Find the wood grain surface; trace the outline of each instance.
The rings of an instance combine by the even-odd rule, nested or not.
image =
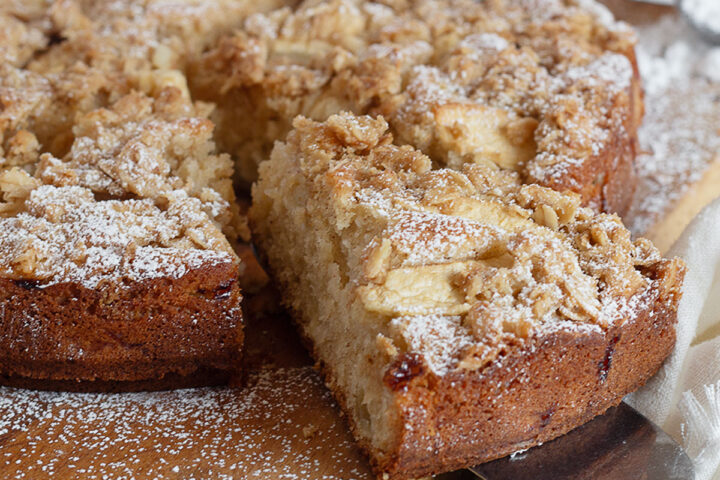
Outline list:
[[[245,304],[246,332],[245,377],[234,381],[235,386],[174,391],[114,394],[37,392],[0,386],[0,478],[5,479],[245,479],[372,479],[369,467],[353,443],[344,420],[296,336],[290,322],[278,306],[278,297],[269,286],[247,296]],[[693,213],[720,193],[720,164],[679,206],[649,233],[664,246],[680,233]],[[624,0],[609,0],[610,7],[622,17],[637,23],[648,22],[669,11],[664,7],[631,4]],[[252,264],[249,275],[260,282],[264,274]],[[474,478],[469,473],[460,472],[444,478]]]

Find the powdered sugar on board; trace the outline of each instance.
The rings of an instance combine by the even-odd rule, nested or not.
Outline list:
[[[682,0],[682,4],[686,15],[694,22],[702,28],[706,29],[714,35],[720,34],[720,3],[716,0]]]
[[[208,479],[358,479],[371,478],[368,467],[360,455],[318,374],[310,367],[259,371],[252,375],[246,389],[211,388],[158,392],[112,394],[94,394],[39,392],[1,387],[0,392],[0,471],[6,479],[65,478],[104,479]]]
[[[639,132],[641,148],[646,153],[637,158],[639,178],[634,204],[625,219],[628,226],[635,234],[642,235],[658,222],[703,174],[720,153],[720,48],[711,48],[676,15],[668,15],[657,22],[639,29],[638,61],[645,88],[645,119]]]

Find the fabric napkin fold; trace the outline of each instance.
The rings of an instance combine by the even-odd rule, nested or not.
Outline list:
[[[679,304],[676,348],[659,372],[641,389],[627,398],[628,402],[661,427],[683,445],[696,465],[697,473],[696,480],[720,480],[720,198],[709,205],[695,218],[669,252],[668,256],[679,256],[688,264],[683,296]]]

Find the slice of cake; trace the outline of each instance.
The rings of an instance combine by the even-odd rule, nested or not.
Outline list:
[[[127,0],[107,2],[84,0],[44,0],[35,2],[3,2],[0,11],[0,263],[0,380],[25,379],[24,385],[63,386],[62,381],[91,380],[101,388],[117,388],[115,381],[149,381],[140,386],[172,385],[168,377],[187,377],[177,385],[216,379],[237,369],[243,335],[238,282],[244,269],[233,248],[249,240],[249,231],[236,199],[233,183],[234,165],[229,155],[218,152],[213,141],[212,105],[193,100],[184,75],[188,62],[215,43],[217,38],[238,28],[248,15],[283,6],[284,1],[214,0]]]
[[[179,86],[163,85],[152,97],[133,91],[106,107],[88,110],[92,101],[78,108],[63,102],[57,84],[66,82],[63,92],[80,91],[88,77],[64,73],[49,79],[23,72],[38,82],[23,85],[19,78],[5,77],[6,102],[3,149],[0,155],[0,344],[0,376],[53,381],[97,381],[114,388],[109,382],[155,380],[173,376],[181,383],[202,383],[226,377],[238,370],[243,337],[238,279],[243,267],[232,247],[249,236],[245,218],[239,211],[232,185],[233,164],[229,157],[215,152],[207,106],[192,103]],[[47,151],[41,140],[51,131],[63,132],[65,141],[55,144],[64,154],[60,159]],[[99,90],[90,89],[74,98],[94,98]],[[47,86],[51,101],[42,100],[40,92]],[[61,127],[69,122],[74,125],[71,131]]]
[[[488,161],[465,164],[461,170],[433,169],[432,159],[411,146],[395,146],[386,121],[343,113],[321,123],[298,117],[286,142],[277,144],[269,161],[260,165],[260,177],[253,190],[251,217],[255,241],[282,289],[284,299],[347,416],[355,436],[382,478],[414,478],[494,459],[557,437],[616,404],[655,373],[674,345],[676,313],[684,267],[678,259],[667,260],[646,240],[633,241],[618,217],[582,208],[580,196],[520,183],[520,175]]]
[[[465,164],[492,162],[504,169],[517,172],[524,181],[580,193],[583,203],[598,209],[622,213],[632,199],[636,133],[642,114],[642,102],[634,51],[634,36],[626,25],[614,21],[606,9],[590,0],[431,0],[383,2],[356,0],[301,1],[297,6],[247,17],[243,29],[223,38],[188,67],[189,87],[197,99],[213,101],[221,106],[214,113],[219,147],[237,158],[239,175],[247,182],[257,178],[257,165],[267,158],[274,142],[288,132],[296,114],[321,121],[343,110],[361,114],[384,115],[398,144],[410,144],[432,157],[436,165],[460,168]]]
[[[241,298],[237,282],[239,263],[231,247],[201,208],[201,203],[180,191],[168,192],[162,210],[151,199],[99,200],[87,188],[43,185],[18,169],[0,174],[0,188],[8,202],[0,204],[0,339],[0,375],[53,380],[115,380],[128,381],[161,378],[169,374],[188,376],[200,371],[232,372],[237,368],[242,341]]]

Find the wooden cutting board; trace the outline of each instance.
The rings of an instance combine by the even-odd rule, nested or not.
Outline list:
[[[237,381],[246,388],[232,387],[195,389],[170,392],[111,394],[77,394],[31,391],[0,387],[0,478],[15,479],[71,478],[100,479],[344,479],[370,480],[372,476],[366,462],[353,443],[344,420],[299,342],[289,321],[277,307],[277,295],[269,288],[247,297],[245,304],[246,334],[245,362],[246,378]],[[649,235],[664,248],[668,247],[702,206],[720,194],[720,163],[717,163],[673,211],[651,229]],[[633,22],[645,22],[669,11],[661,7],[631,5],[625,0],[608,0],[615,13]],[[471,474],[460,472],[446,478],[472,478]]]
[[[276,310],[277,297],[267,289],[248,298],[246,317],[247,346],[245,356],[246,378],[237,380],[246,388],[221,387],[159,392],[96,394],[38,392],[0,388],[0,478],[25,479],[53,478],[118,479],[219,479],[372,478],[368,466],[356,448],[337,408],[296,337],[288,319]]]

